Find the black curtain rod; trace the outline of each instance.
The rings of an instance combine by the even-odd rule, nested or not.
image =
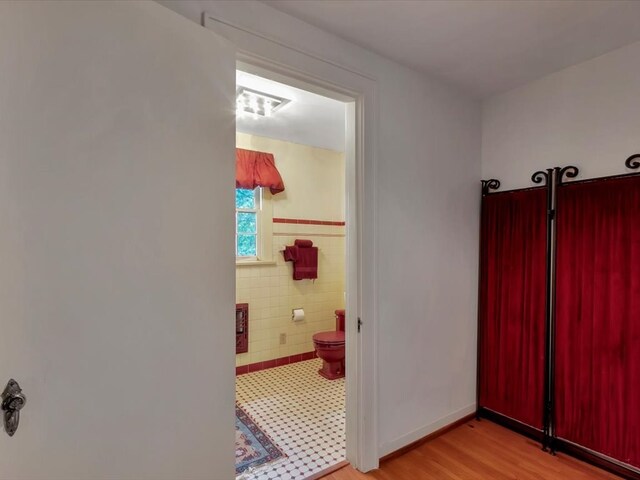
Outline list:
[[[495,191],[489,191],[485,193],[483,193],[483,196],[489,195],[492,196],[504,194],[508,194],[512,193],[529,191],[538,190],[546,188],[545,186],[529,186],[531,187],[527,187],[514,189]]]
[[[575,178],[578,173],[577,167],[571,166],[561,168],[555,167],[560,172],[559,181],[559,185],[578,184],[588,183],[596,181],[603,181],[634,177],[640,175],[640,158],[640,154],[633,154],[625,160],[625,167],[634,170],[639,170],[638,172],[633,172],[608,176],[596,177],[568,182],[562,181],[565,174],[567,178]],[[482,190],[482,196],[504,193],[508,193],[532,190],[539,188],[545,188],[544,186],[538,187],[529,187],[506,190],[497,191],[501,185],[500,181],[496,179],[491,179],[487,180],[481,180]],[[533,183],[538,184],[544,182],[545,171],[538,171],[531,176]]]
[[[640,175],[640,154],[635,154],[626,159],[625,163],[625,167],[629,169],[638,169],[638,172],[632,172],[624,174],[610,175],[612,176],[596,177],[590,178],[569,182],[564,183],[561,185],[581,184],[590,183],[598,181],[606,181],[627,178],[635,177]]]

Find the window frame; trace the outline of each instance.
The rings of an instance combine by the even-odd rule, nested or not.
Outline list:
[[[258,187],[254,189],[255,201],[255,208],[239,208],[236,206],[235,245],[236,259],[236,265],[247,265],[274,264],[273,260],[272,243],[273,228],[272,225],[273,217],[272,213],[271,194],[269,190],[262,187]],[[256,256],[238,256],[238,224],[237,217],[238,213],[256,213]]]
[[[239,208],[236,203],[235,212],[236,212],[235,235],[235,239],[236,261],[257,261],[260,255],[260,241],[261,234],[260,230],[261,204],[261,194],[262,188],[258,187],[253,190],[254,202],[254,208]],[[241,234],[238,230],[238,214],[242,213],[250,213],[256,215],[256,231],[255,236],[256,254],[255,256],[251,255],[247,256],[239,255],[238,246],[238,239]],[[242,235],[252,235],[250,234],[242,233]],[[248,190],[246,189],[235,189],[238,190]]]

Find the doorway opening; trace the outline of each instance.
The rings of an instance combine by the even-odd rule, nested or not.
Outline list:
[[[355,379],[355,366],[346,362],[349,332],[345,320],[347,293],[347,235],[349,134],[347,130],[350,115],[355,115],[346,103],[282,81],[275,81],[240,65],[236,78],[236,380],[236,474],[238,479],[305,479],[346,464],[346,383]]]

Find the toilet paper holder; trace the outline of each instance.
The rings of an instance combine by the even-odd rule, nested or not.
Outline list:
[[[291,317],[293,322],[302,321],[305,319],[305,313],[303,308],[295,308],[293,309],[292,310],[292,315]]]

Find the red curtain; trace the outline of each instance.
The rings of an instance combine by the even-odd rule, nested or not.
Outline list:
[[[558,193],[557,244],[556,357],[556,436],[640,468],[640,177],[561,186]]]
[[[271,194],[276,194],[282,192],[285,188],[281,177],[275,165],[274,155],[268,153],[236,148],[236,188],[247,189],[253,190],[257,187],[261,187],[270,188]]]
[[[546,189],[541,189],[491,194],[483,198],[481,241],[480,380],[480,405],[542,430],[544,397],[545,327],[546,217]]]

